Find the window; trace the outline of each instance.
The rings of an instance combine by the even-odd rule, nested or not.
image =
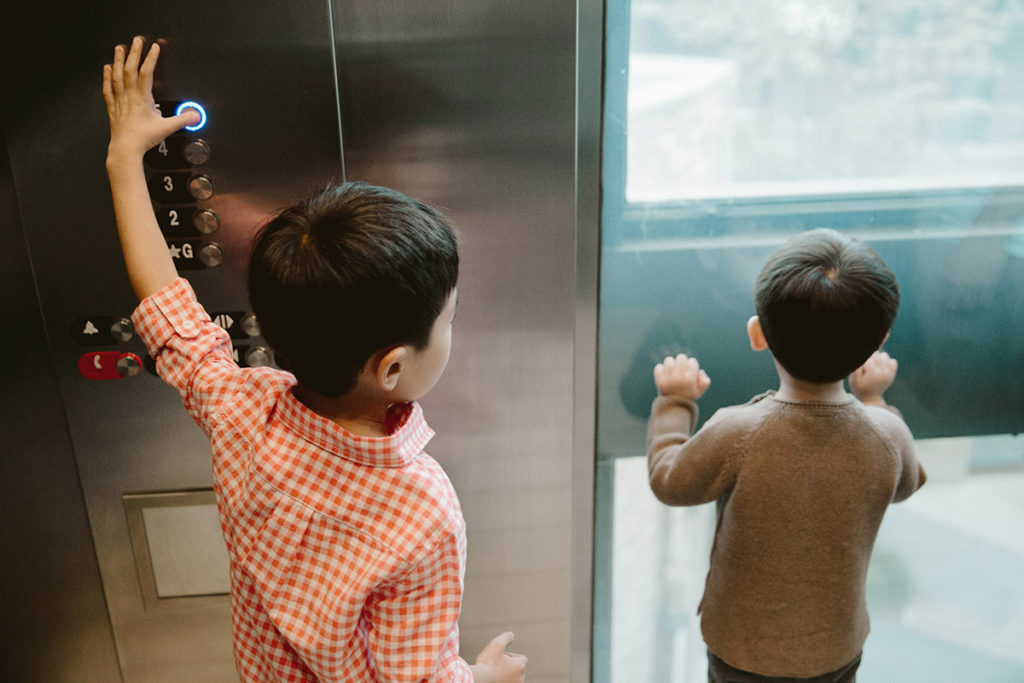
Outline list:
[[[664,355],[685,352],[698,356],[714,383],[700,403],[702,417],[778,385],[769,356],[750,352],[744,329],[753,310],[752,283],[765,259],[790,234],[825,225],[868,240],[898,276],[904,298],[887,350],[900,361],[899,377],[886,397],[902,410],[931,479],[921,492],[888,512],[873,556],[868,595],[873,626],[861,670],[864,681],[1004,681],[1024,679],[1024,588],[1017,579],[1024,567],[1024,437],[1012,436],[1024,430],[1024,66],[1024,3],[1007,1],[893,0],[611,0],[606,10],[606,63],[599,378],[595,635],[595,681],[706,681],[704,651],[696,615],[714,526],[714,506],[673,510],[659,505],[647,489],[643,447],[647,413],[655,392],[650,370]]]

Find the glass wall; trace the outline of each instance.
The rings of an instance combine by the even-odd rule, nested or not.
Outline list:
[[[714,523],[714,506],[670,510],[656,502],[647,487],[643,436],[654,390],[651,368],[666,355],[683,352],[697,356],[714,381],[700,403],[702,417],[778,385],[770,356],[750,351],[744,327],[753,310],[752,282],[770,252],[793,233],[826,225],[865,239],[877,249],[899,278],[903,303],[886,349],[900,361],[899,376],[886,397],[904,413],[931,479],[913,498],[890,509],[875,547],[869,579],[871,626],[860,681],[1024,681],[1024,436],[1024,360],[1024,3],[1017,1],[881,0],[609,0],[607,8],[600,324],[594,680],[658,683],[707,680],[697,615]]]

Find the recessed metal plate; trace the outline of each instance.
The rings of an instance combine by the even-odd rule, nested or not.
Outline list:
[[[123,499],[129,527],[132,547],[140,583],[146,602],[172,598],[194,597],[227,594],[230,588],[227,551],[221,534],[214,493],[208,490],[196,490],[124,495]]]

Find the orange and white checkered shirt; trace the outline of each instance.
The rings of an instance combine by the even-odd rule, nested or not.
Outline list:
[[[296,381],[292,375],[272,368],[241,369],[233,360],[230,337],[205,312],[187,281],[181,278],[141,303],[132,318],[163,379],[180,391],[186,408],[211,439],[215,485],[222,528],[230,559],[232,616],[236,667],[243,681],[472,681],[470,670],[458,654],[458,627],[466,553],[465,525],[456,494],[439,464],[421,450],[433,435],[416,403],[393,407],[390,435],[380,438],[357,437],[305,407],[290,392]]]

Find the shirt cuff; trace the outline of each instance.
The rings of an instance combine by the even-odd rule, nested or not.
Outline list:
[[[673,396],[664,396],[659,394],[654,400],[652,404],[651,418],[655,419],[661,416],[677,414],[680,408],[689,414],[690,426],[690,430],[696,424],[699,416],[699,411],[697,403],[692,399]]]
[[[189,282],[183,278],[179,277],[170,284],[143,300],[132,314],[132,320],[136,330],[149,352],[153,356],[175,336],[190,339],[200,335],[202,324],[210,321],[210,317],[197,299]]]

